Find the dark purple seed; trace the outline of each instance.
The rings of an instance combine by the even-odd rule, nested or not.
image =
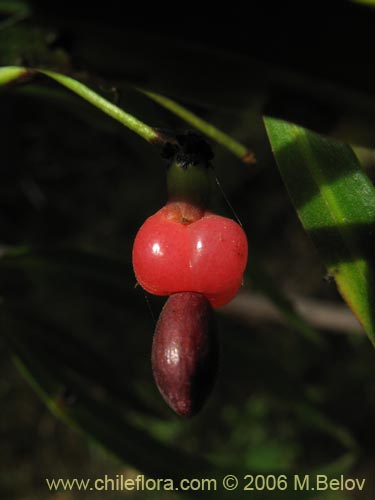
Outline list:
[[[179,416],[192,416],[200,410],[206,401],[211,391],[215,381],[218,363],[218,347],[215,322],[213,310],[209,302],[202,294],[194,292],[180,292],[170,296],[164,306],[156,326],[152,350],[152,365],[155,380],[160,392],[167,403]]]

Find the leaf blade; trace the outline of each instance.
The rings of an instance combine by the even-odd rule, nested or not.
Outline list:
[[[101,96],[90,88],[79,81],[63,74],[48,70],[35,68],[28,68],[13,66],[0,67],[0,86],[15,82],[26,75],[35,74],[39,73],[55,81],[88,102],[144,139],[148,142],[154,144],[163,144],[168,138],[164,137],[153,128]]]
[[[5,85],[14,81],[20,78],[24,75],[28,73],[28,70],[25,68],[8,66],[10,67],[0,67],[0,86]]]
[[[375,344],[374,288],[373,235],[375,226],[375,190],[367,176],[362,172],[361,167],[352,149],[347,145],[327,139],[296,125],[266,117],[265,124],[273,151],[282,176],[302,224],[316,245],[330,273],[335,279],[340,292],[364,327],[371,340]]]
[[[255,155],[249,148],[224,132],[175,101],[163,95],[147,90],[138,88],[138,90],[147,96],[152,100],[194,127],[224,147],[246,164],[251,165],[256,163]]]

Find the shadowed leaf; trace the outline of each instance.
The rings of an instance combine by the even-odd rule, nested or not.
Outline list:
[[[355,155],[349,146],[323,137],[293,124],[278,120],[266,118],[265,123],[273,151],[281,173],[289,193],[304,227],[315,243],[330,273],[335,279],[342,295],[364,327],[371,340],[375,345],[374,273],[375,190],[369,179],[363,172]]]

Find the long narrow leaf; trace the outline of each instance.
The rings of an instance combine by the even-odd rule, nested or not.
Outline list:
[[[13,81],[16,81],[25,74],[35,74],[40,73],[52,79],[87,101],[97,108],[137,134],[150,143],[162,143],[168,139],[164,137],[159,132],[132,115],[126,112],[101,96],[82,83],[68,76],[52,71],[40,69],[29,69],[21,67],[2,67],[0,70],[0,85],[7,84]]]
[[[275,119],[266,118],[265,123],[273,151],[284,181],[304,228],[312,238],[321,254],[330,274],[334,277],[342,295],[364,327],[371,340],[375,345],[374,270],[375,190],[367,176],[363,172],[357,158],[349,146],[320,136],[299,126]]]
[[[242,144],[210,123],[204,120],[173,100],[157,93],[142,89],[138,89],[154,101],[179,117],[212,139],[226,148],[246,164],[253,164],[256,162],[254,153]]]
[[[0,70],[0,85],[5,85],[18,79],[22,77],[28,71],[24,68],[20,67],[1,67]]]

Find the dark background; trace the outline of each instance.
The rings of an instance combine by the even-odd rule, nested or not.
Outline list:
[[[159,477],[206,475],[249,472],[306,473],[332,464],[332,473],[368,478],[368,488],[359,498],[372,498],[374,459],[373,417],[375,406],[374,354],[365,335],[318,331],[314,343],[290,325],[270,322],[267,317],[249,322],[232,315],[217,314],[222,347],[221,370],[212,398],[202,413],[190,421],[176,418],[161,400],[153,382],[149,359],[154,324],[142,291],[136,288],[130,260],[133,238],[142,222],[166,202],[165,166],[159,151],[85,102],[48,80],[38,76],[32,82],[5,87],[0,93],[1,139],[0,225],[1,229],[0,291],[2,298],[0,458],[0,490],[5,498],[54,498],[45,486],[44,477],[95,477],[140,471]],[[30,2],[18,22],[8,22],[12,15],[0,5],[0,20],[9,23],[0,30],[0,64],[45,67],[72,75],[148,124],[180,133],[190,127],[134,90],[136,85],[168,95],[250,147],[256,153],[257,165],[247,166],[213,143],[216,172],[248,235],[250,264],[245,279],[246,289],[257,291],[271,276],[275,287],[299,296],[341,303],[334,284],[324,279],[326,273],[312,244],[304,233],[288,197],[271,154],[262,121],[263,113],[282,117],[353,144],[369,175],[373,177],[373,153],[375,122],[375,87],[373,66],[375,10],[349,2],[307,5],[267,5],[206,13],[192,5],[176,5],[165,13],[155,7],[140,15],[121,9],[118,1],[98,6],[58,2]],[[52,415],[11,361],[15,355],[43,381],[48,403],[81,424],[92,439],[75,431]],[[217,191],[214,204],[222,214],[232,215]],[[151,308],[156,316],[164,300],[149,296]],[[79,493],[60,492],[58,498],[77,498]],[[321,498],[358,498],[339,493]]]

